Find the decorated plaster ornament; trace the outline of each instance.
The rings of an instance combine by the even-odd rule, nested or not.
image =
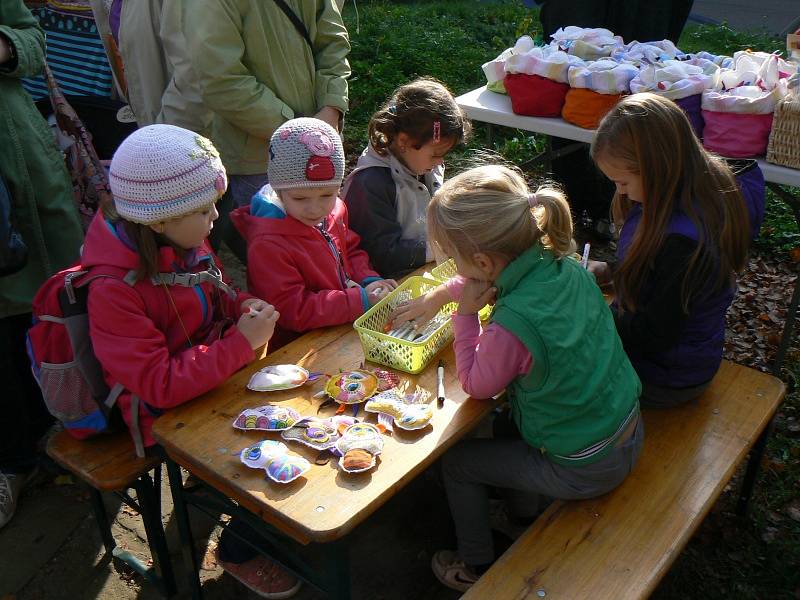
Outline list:
[[[305,369],[297,365],[291,364],[284,364],[280,365],[272,365],[265,367],[254,373],[247,384],[247,388],[254,391],[270,391],[290,389],[301,386],[311,379],[313,380],[312,375]]]
[[[242,450],[240,454],[240,459],[242,463],[251,468],[265,468],[269,461],[278,456],[288,452],[288,448],[282,442],[271,440],[263,440]]]
[[[357,404],[371,397],[377,392],[378,386],[378,378],[375,374],[365,370],[352,370],[350,371],[344,371],[330,378],[326,384],[325,389],[326,394],[336,402],[340,404]]]
[[[390,415],[394,421],[394,425],[407,430],[415,430],[425,428],[433,417],[433,411],[430,405],[422,403],[408,403],[398,395],[387,392],[376,396],[369,400],[365,406],[365,411]]]
[[[376,376],[378,380],[378,392],[382,392],[397,387],[400,383],[400,378],[398,374],[392,371],[385,369],[379,369],[377,368],[372,371]]]
[[[314,417],[306,417],[297,422],[294,426],[282,432],[281,437],[287,441],[295,441],[318,450],[328,450],[334,447],[340,436],[335,423],[328,419],[321,419]]]
[[[241,462],[251,468],[264,469],[268,477],[275,482],[285,484],[297,479],[311,468],[310,463],[304,458],[289,454],[286,445],[281,442],[270,440],[263,440],[241,451],[240,458]]]
[[[281,407],[270,405],[266,405],[253,409],[246,409],[240,413],[233,423],[233,427],[243,430],[282,431],[288,429],[301,419],[301,415],[294,409],[290,407]]]
[[[373,468],[376,463],[376,456],[381,453],[384,443],[379,430],[374,424],[359,422],[350,426],[343,432],[342,437],[336,442],[336,448],[341,455],[338,465],[345,471],[349,473],[357,473],[367,471]],[[365,453],[369,455],[368,459]]]

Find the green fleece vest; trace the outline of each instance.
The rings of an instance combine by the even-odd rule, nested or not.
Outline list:
[[[607,454],[614,445],[609,443],[599,451],[583,457],[581,452],[615,435],[638,404],[641,384],[624,351],[610,311],[592,275],[571,257],[558,260],[538,243],[507,266],[495,283],[499,295],[491,318],[519,338],[532,355],[534,363],[529,373],[514,380],[506,389],[514,419],[524,439],[556,463],[574,466],[595,462]]]

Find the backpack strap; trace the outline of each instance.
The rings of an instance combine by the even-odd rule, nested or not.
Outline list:
[[[228,295],[231,299],[235,299],[236,295],[236,291],[223,281],[221,271],[210,257],[210,264],[208,269],[200,272],[180,273],[175,272],[165,273],[157,273],[151,280],[154,285],[165,285],[187,287],[192,287],[204,283],[210,283],[215,287],[221,290]]]
[[[134,443],[137,457],[141,458],[145,458],[143,439],[139,423],[139,410],[141,401],[137,395],[133,394],[131,397],[130,417],[131,416],[129,427]]]

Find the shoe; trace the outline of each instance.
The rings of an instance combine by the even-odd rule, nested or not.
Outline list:
[[[226,572],[260,597],[273,600],[281,600],[290,598],[296,594],[303,583],[298,578],[267,557],[260,554],[254,558],[241,564],[222,561],[217,555],[218,562]]]
[[[437,552],[433,555],[431,563],[432,569],[436,577],[444,585],[459,592],[466,592],[479,578],[458,556],[455,552],[447,550],[442,550]]]
[[[4,527],[11,519],[15,512],[19,497],[25,485],[34,475],[35,469],[27,473],[8,473],[0,472],[0,528]]]

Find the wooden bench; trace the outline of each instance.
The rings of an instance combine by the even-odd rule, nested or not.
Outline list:
[[[668,410],[644,410],[645,444],[637,465],[623,484],[607,495],[587,501],[554,502],[465,595],[464,599],[521,600],[544,598],[553,600],[646,598],[654,590],[732,477],[736,468],[768,426],[785,393],[785,385],[778,378],[724,360],[711,386],[695,404]]]
[[[92,505],[103,542],[108,556],[122,560],[154,583],[165,597],[172,597],[176,592],[175,581],[161,520],[160,482],[161,478],[161,459],[157,457],[137,458],[131,436],[125,431],[82,441],[73,438],[63,430],[50,437],[47,446],[47,453],[53,460],[90,486]],[[149,569],[128,552],[118,550],[111,529],[111,523],[106,512],[101,492],[112,492],[124,502],[139,512],[143,521],[153,561],[154,567]],[[136,499],[132,498],[128,492],[131,488],[136,491]],[[155,478],[149,475],[155,469]]]

